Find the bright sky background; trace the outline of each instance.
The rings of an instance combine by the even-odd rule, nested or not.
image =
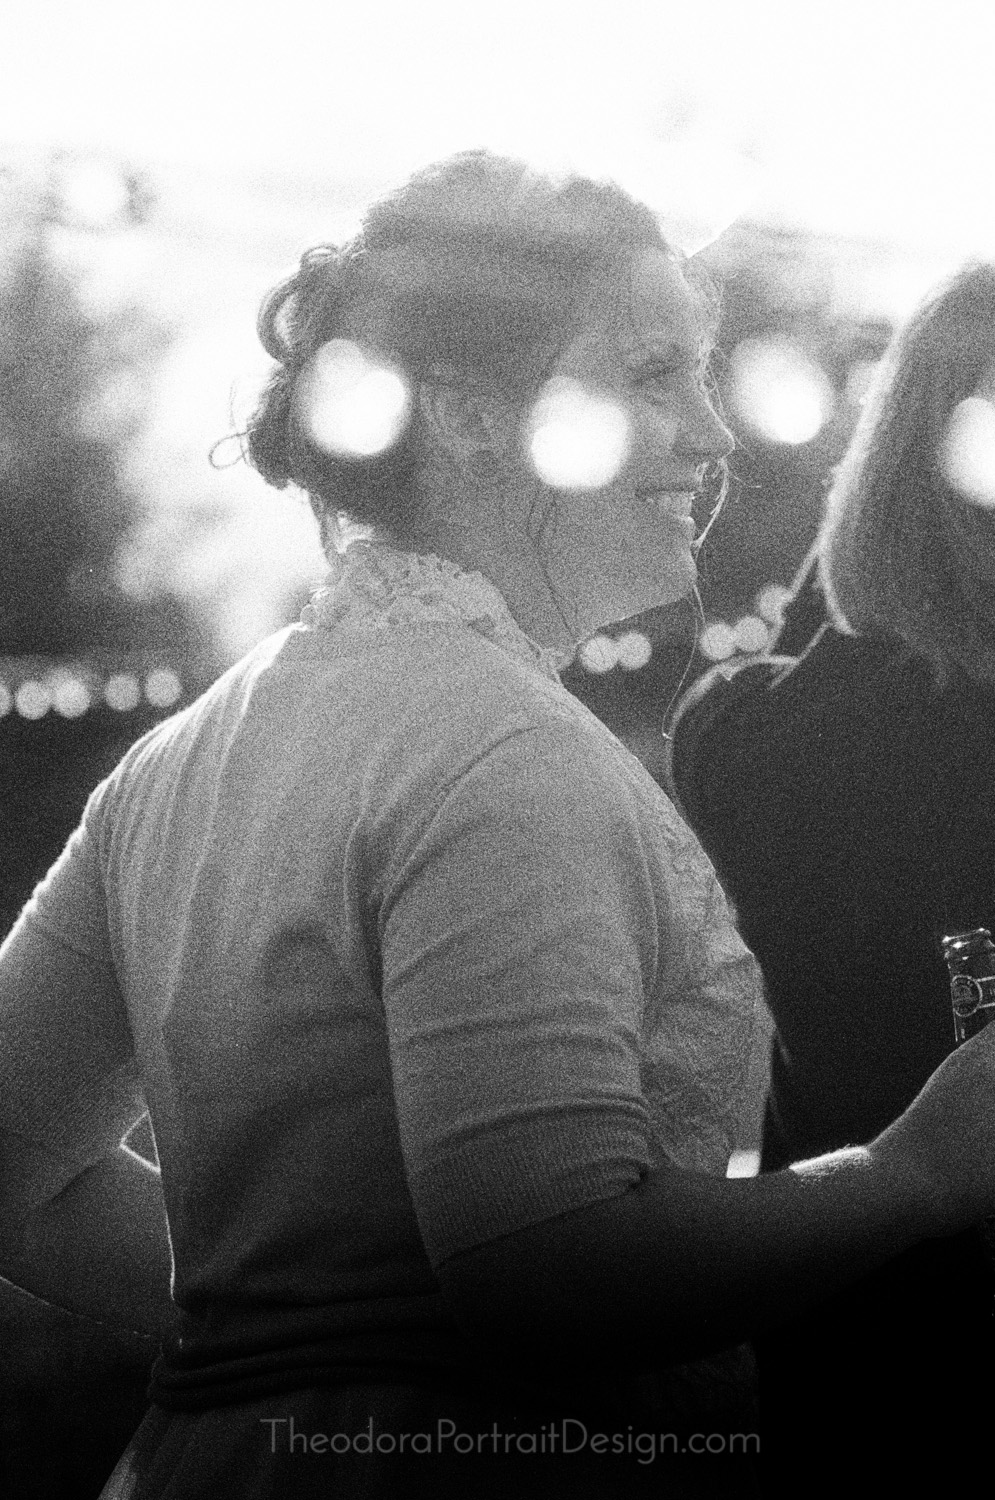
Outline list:
[[[850,232],[883,233],[995,252],[991,98],[995,8],[988,0],[641,0],[308,0],[170,0],[155,6],[140,0],[9,0],[4,9],[0,82],[0,140],[66,141],[126,150],[135,158],[260,167],[377,180],[460,144],[511,145],[541,153],[639,155],[656,136],[690,131],[697,148],[747,151],[763,173],[756,206],[787,220]]]
[[[656,208],[689,249],[745,210],[778,223],[896,241],[912,261],[908,288],[888,269],[888,297],[910,306],[942,268],[973,253],[995,257],[995,142],[992,101],[995,0],[543,0],[159,0],[6,0],[0,32],[0,154],[11,147],[77,146],[150,169],[158,208],[151,232],[91,238],[108,295],[124,296],[131,281],[187,330],[165,366],[147,442],[132,455],[135,483],[152,505],[149,533],[138,538],[131,566],[135,577],[175,578],[215,616],[232,656],[274,626],[290,589],[321,569],[313,527],[302,506],[280,500],[241,465],[218,473],[206,464],[210,443],[230,429],[232,378],[255,382],[261,361],[252,326],[259,296],[304,245],[342,233],[333,215],[435,156],[476,144],[610,173]],[[188,519],[211,503],[232,522],[200,533]]]

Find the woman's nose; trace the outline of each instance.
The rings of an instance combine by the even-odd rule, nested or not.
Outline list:
[[[735,448],[735,441],[732,434],[705,393],[701,394],[693,409],[687,412],[678,432],[678,445],[690,457],[694,457],[698,463],[714,462],[727,457]]]

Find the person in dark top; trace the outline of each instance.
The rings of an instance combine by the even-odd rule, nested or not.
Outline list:
[[[872,1135],[906,1106],[954,1044],[947,973],[939,942],[945,934],[995,924],[995,494],[987,494],[985,423],[995,424],[995,265],[968,266],[927,300],[895,340],[830,493],[821,534],[800,574],[771,655],[707,673],[678,704],[672,729],[673,786],[737,910],[741,933],[761,963],[776,1030],[762,1146],[762,1171]],[[867,1454],[910,1474],[929,1452],[951,1458],[979,1448],[995,1388],[992,1259],[982,1231],[925,1242],[758,1342],[768,1456],[856,1469]]]

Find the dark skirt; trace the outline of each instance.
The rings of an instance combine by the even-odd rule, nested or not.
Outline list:
[[[201,1412],[174,1412],[152,1408],[101,1494],[101,1500],[341,1500],[410,1500],[430,1494],[437,1500],[503,1500],[510,1495],[529,1499],[632,1500],[644,1495],[720,1500],[759,1495],[755,1442],[728,1432],[672,1435],[612,1421],[601,1426],[589,1416],[553,1414],[485,1400],[456,1388],[401,1386],[338,1386],[301,1390]]]

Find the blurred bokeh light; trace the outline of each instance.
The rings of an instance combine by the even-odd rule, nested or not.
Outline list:
[[[614,640],[617,665],[628,671],[637,671],[646,666],[650,660],[652,653],[652,642],[642,631],[632,630],[623,633]]]
[[[702,628],[698,640],[698,650],[703,656],[712,661],[719,661],[727,659],[735,654],[737,649],[737,642],[734,628],[722,621],[715,621],[707,624]]]
[[[141,700],[141,690],[137,679],[132,673],[123,672],[113,674],[107,681],[104,687],[104,699],[108,706],[118,712],[130,712],[136,708]]]
[[[348,339],[332,339],[318,350],[303,378],[299,398],[303,420],[315,444],[327,452],[351,459],[371,458],[388,450],[400,439],[410,417],[411,397],[408,385],[401,372]]]
[[[776,629],[781,625],[785,609],[792,596],[792,590],[785,585],[772,583],[758,591],[755,601],[756,612],[763,620]]]
[[[751,654],[763,651],[770,645],[771,633],[769,624],[759,616],[750,614],[740,618],[733,627],[733,633],[736,649],[741,652]]]
[[[15,706],[19,715],[26,719],[33,720],[42,718],[52,708],[52,695],[48,687],[43,683],[29,678],[20,684],[14,695]]]
[[[627,458],[630,444],[630,420],[618,402],[572,378],[558,377],[547,383],[530,413],[525,434],[527,452],[540,479],[550,487],[565,490],[587,490],[605,487],[618,476]]]
[[[642,630],[627,630],[616,637],[603,632],[598,632],[586,640],[579,648],[578,657],[581,666],[588,672],[596,676],[603,676],[617,667],[627,672],[639,671],[650,662],[653,652],[652,641]]]
[[[599,675],[612,671],[617,662],[615,644],[611,638],[599,632],[582,643],[579,649],[578,655],[581,663],[588,672]]]
[[[939,461],[944,477],[964,498],[974,504],[985,507],[995,506],[995,406],[983,397],[970,397],[960,402],[952,414],[940,446]]]
[[[775,443],[797,445],[812,441],[833,414],[836,398],[832,383],[818,362],[798,344],[787,338],[768,336],[745,339],[734,348],[730,359],[729,394],[735,413],[752,431]]]
[[[72,719],[80,717],[87,712],[91,705],[91,693],[87,684],[80,676],[68,669],[57,669],[50,674],[49,679],[53,706],[58,714],[65,718]]]
[[[158,708],[169,708],[177,703],[182,693],[182,684],[176,672],[168,668],[158,668],[149,673],[145,681],[145,696],[151,705]]]

